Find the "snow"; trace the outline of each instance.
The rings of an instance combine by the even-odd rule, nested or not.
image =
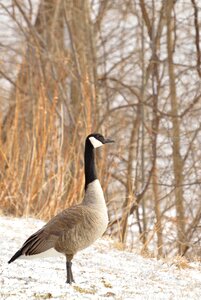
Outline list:
[[[179,269],[176,265],[165,260],[160,260],[145,258],[137,254],[116,249],[112,240],[108,238],[101,239],[96,242],[90,247],[77,254],[74,258],[73,263],[73,273],[76,282],[70,286],[66,282],[65,259],[63,256],[59,257],[52,257],[35,260],[25,260],[19,259],[11,264],[7,264],[7,262],[28,236],[41,227],[44,223],[38,220],[32,219],[0,217],[0,236],[1,240],[0,249],[0,299],[16,300],[21,299],[106,299],[128,300],[131,299],[191,299],[201,299],[201,264],[197,262],[189,263],[188,268],[184,269]]]

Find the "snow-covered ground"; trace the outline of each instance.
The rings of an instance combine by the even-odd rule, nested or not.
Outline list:
[[[115,249],[112,241],[108,239],[104,239],[97,241],[94,245],[79,253],[75,257],[73,261],[73,269],[74,277],[76,282],[70,286],[65,283],[66,278],[65,261],[65,257],[48,258],[37,260],[17,260],[10,265],[6,263],[28,236],[43,225],[42,221],[31,219],[24,219],[0,217],[0,299],[7,299],[11,300],[24,299],[71,299],[121,299],[125,300],[132,299],[201,299],[201,263],[190,263],[187,269],[180,269],[174,264],[153,259],[146,259],[139,255]]]

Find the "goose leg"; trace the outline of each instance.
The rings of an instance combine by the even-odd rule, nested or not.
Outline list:
[[[74,283],[74,280],[72,270],[72,262],[67,260],[66,263],[67,276],[67,280],[66,283],[72,284],[73,281]]]

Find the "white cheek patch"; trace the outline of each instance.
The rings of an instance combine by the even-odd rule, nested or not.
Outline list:
[[[94,148],[97,148],[103,145],[103,143],[95,138],[96,137],[89,137],[89,139]]]

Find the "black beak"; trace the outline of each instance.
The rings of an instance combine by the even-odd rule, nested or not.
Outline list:
[[[104,139],[104,144],[109,143],[114,143],[116,141],[109,139]]]

